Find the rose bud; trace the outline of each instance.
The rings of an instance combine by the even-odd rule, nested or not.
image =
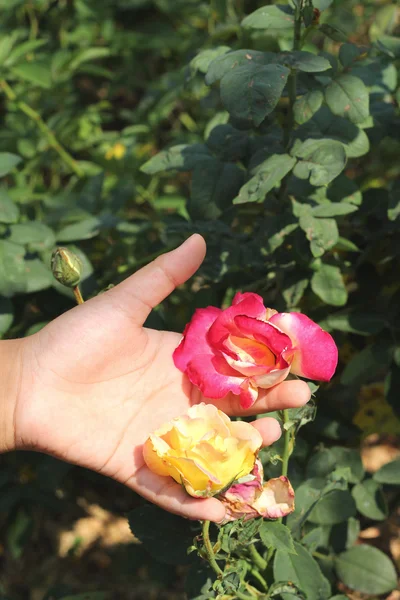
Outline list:
[[[191,407],[186,415],[174,419],[160,428],[151,435],[144,445],[143,454],[145,462],[151,471],[162,476],[169,476],[182,485],[191,496],[198,497],[214,496],[231,485],[234,481],[249,474],[253,469],[257,454],[262,444],[261,434],[251,424],[241,421],[232,422],[228,416],[214,406],[202,403]]]
[[[263,470],[261,462],[257,459],[251,475],[236,483],[227,490],[222,493],[218,497],[223,503],[226,509],[226,515],[225,522],[232,521],[244,517],[245,521],[256,517],[262,517],[270,519],[274,519],[286,516],[295,510],[294,496],[294,491],[287,477],[282,476],[263,483]]]
[[[51,260],[51,267],[53,275],[58,282],[67,287],[74,288],[80,283],[83,266],[79,257],[70,250],[64,247],[58,247],[53,252]]]
[[[230,393],[240,396],[241,408],[249,408],[257,400],[259,388],[269,388],[283,381],[289,373],[310,379],[321,381],[329,381],[335,372],[338,356],[337,348],[331,336],[308,317],[300,313],[281,313],[265,307],[261,296],[254,293],[237,293],[233,300],[232,306],[224,310],[214,307],[197,309],[190,322],[186,327],[182,339],[173,356],[176,367],[186,374],[191,382],[200,389],[205,397],[219,399]]]

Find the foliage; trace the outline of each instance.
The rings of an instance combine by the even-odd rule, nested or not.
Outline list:
[[[399,484],[398,460],[381,468],[372,478],[364,472],[357,447],[363,433],[400,432],[399,413],[400,354],[396,337],[400,326],[399,249],[399,46],[396,2],[297,0],[284,4],[234,0],[189,1],[173,0],[78,0],[67,2],[13,0],[0,5],[0,88],[3,109],[0,148],[0,336],[7,338],[31,334],[73,304],[73,293],[51,278],[50,256],[59,243],[76,252],[83,263],[82,294],[87,297],[117,282],[196,231],[206,237],[208,256],[193,281],[180,288],[148,318],[151,327],[181,330],[197,306],[228,305],[237,289],[260,292],[266,305],[281,311],[303,311],[334,335],[340,350],[340,365],[334,381],[318,389],[318,412],[311,406],[281,416],[290,453],[289,476],[296,490],[296,511],[285,524],[256,520],[210,529],[217,561],[224,574],[219,580],[206,563],[201,528],[147,505],[137,507],[130,515],[131,528],[161,571],[161,562],[186,564],[188,599],[269,597],[319,599],[337,597],[339,580],[349,589],[376,595],[387,593],[396,586],[393,564],[379,549],[355,544],[361,524],[386,519],[392,486]],[[7,550],[17,562],[33,537],[36,504],[58,512],[64,506],[56,492],[71,477],[70,466],[22,455],[2,457],[0,465],[0,522]],[[266,475],[275,477],[282,472],[283,442],[279,442],[262,454]],[[79,597],[80,589],[57,593],[56,598],[104,598],[103,590]],[[27,463],[34,476],[20,477]],[[0,594],[15,594],[0,584]],[[40,471],[49,467],[52,481]]]

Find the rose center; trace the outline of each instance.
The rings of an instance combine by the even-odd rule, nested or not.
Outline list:
[[[231,349],[238,354],[241,361],[270,366],[274,366],[276,361],[276,357],[270,349],[262,343],[252,339],[234,336],[230,336],[229,340]]]

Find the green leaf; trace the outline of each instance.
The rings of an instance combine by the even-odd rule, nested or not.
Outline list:
[[[369,479],[353,487],[352,494],[358,510],[362,515],[374,520],[383,520],[387,518],[388,512],[387,506],[385,500],[380,484],[372,479]]]
[[[210,85],[222,79],[224,75],[233,69],[243,66],[251,67],[256,64],[261,65],[266,65],[274,61],[275,61],[277,55],[271,52],[264,52],[246,49],[242,49],[240,50],[232,51],[217,57],[210,64],[205,79],[206,85]]]
[[[301,275],[301,273],[294,273],[292,276],[286,277],[282,286],[282,295],[285,300],[287,307],[291,308],[296,307],[302,298],[309,284],[309,278]]]
[[[95,216],[86,218],[81,221],[65,226],[58,231],[56,235],[57,242],[66,242],[77,241],[86,239],[90,239],[98,235],[100,231],[101,221]]]
[[[36,292],[51,287],[53,283],[53,278],[49,266],[44,265],[42,261],[36,258],[34,259],[29,259],[25,260],[26,286],[25,292],[28,293]]]
[[[31,514],[27,512],[24,508],[20,507],[15,514],[7,528],[7,546],[13,559],[16,560],[20,559],[23,553],[24,549],[28,544],[33,527],[33,519]]]
[[[199,162],[195,167],[192,178],[191,197],[188,207],[188,212],[193,219],[215,219],[219,217],[223,211],[231,206],[232,202],[240,188],[243,182],[244,174],[243,170],[231,163],[222,163],[219,159]]]
[[[340,74],[329,84],[325,90],[325,99],[332,113],[349,119],[354,123],[361,123],[366,120],[369,115],[369,96],[367,88],[360,78],[347,74]]]
[[[356,505],[352,496],[347,490],[335,490],[321,499],[311,512],[308,518],[310,522],[320,525],[334,525],[345,521],[356,514]]]
[[[299,224],[301,228],[305,233],[310,243],[310,249],[314,257],[318,258],[335,245],[338,239],[339,235],[336,221],[333,219],[314,218],[311,214],[306,214],[300,215]]]
[[[14,317],[13,305],[9,299],[4,297],[0,296],[0,337],[6,333],[13,323]]]
[[[364,348],[347,363],[341,376],[341,383],[344,385],[356,385],[362,383],[375,376],[380,370],[389,366],[391,359],[391,347],[387,344],[386,340],[381,340]]]
[[[324,600],[329,598],[331,594],[331,589],[328,580],[323,576],[318,564],[304,547],[298,543],[294,544],[296,554],[290,554],[279,549],[275,554],[273,567],[274,577],[275,581],[291,581],[304,593],[307,600]]]
[[[151,555],[155,559],[168,564],[186,564],[193,561],[193,557],[187,554],[187,548],[192,546],[194,535],[191,530],[191,524],[182,518],[162,510],[154,505],[143,505],[128,513],[129,525],[133,534],[142,542],[144,547]]]
[[[360,47],[350,43],[345,43],[340,46],[339,52],[339,59],[342,65],[346,68],[352,65],[352,63],[360,57],[368,52],[368,48],[364,46],[360,46]]]
[[[7,175],[10,171],[20,163],[22,159],[18,156],[14,154],[6,152],[0,152],[0,177]]]
[[[365,336],[374,335],[380,332],[385,326],[387,324],[385,319],[379,315],[372,313],[368,313],[354,309],[343,312],[339,312],[328,316],[324,321],[319,323],[323,329],[331,330],[335,330],[347,332]]]
[[[211,158],[212,156],[209,150],[205,144],[182,144],[170,148],[159,153],[140,167],[144,173],[152,175],[160,172],[172,170],[185,171],[193,170],[196,164],[202,160]]]
[[[336,469],[349,469],[349,475],[347,479],[350,483],[357,483],[363,479],[365,473],[360,454],[358,450],[351,449],[340,446],[336,446],[329,449],[335,457],[335,465]]]
[[[343,42],[347,41],[347,37],[346,35],[342,30],[335,26],[331,25],[327,23],[324,23],[319,26],[319,30],[325,34],[328,37],[335,41]]]
[[[310,183],[315,186],[326,185],[329,183],[342,172],[346,164],[346,154],[342,144],[337,141],[325,139],[309,139],[303,142],[297,140],[290,153],[299,159],[293,170],[294,175],[302,179],[309,179]]]
[[[343,306],[347,301],[347,291],[341,273],[340,268],[332,265],[322,264],[319,269],[319,270],[314,273],[311,280],[311,287],[314,293],[326,303],[335,306]]]
[[[338,203],[330,202],[326,202],[317,206],[312,209],[312,213],[313,217],[324,217],[322,218],[330,217],[334,217],[349,214],[353,212],[357,211],[358,207],[353,204],[342,202]]]
[[[308,121],[320,108],[322,104],[324,97],[322,91],[318,90],[311,90],[305,94],[295,102],[293,108],[295,121],[300,125]]]
[[[29,82],[39,86],[46,89],[50,88],[52,84],[51,73],[50,68],[46,65],[39,63],[26,62],[15,65],[11,69],[12,74]]]
[[[0,294],[6,297],[10,297],[17,293],[25,291],[26,287],[24,257],[25,251],[23,246],[4,240],[0,240]]]
[[[244,28],[261,29],[266,33],[273,34],[278,31],[280,32],[291,31],[294,25],[294,20],[293,11],[289,6],[283,5],[274,5],[270,6],[263,6],[244,18],[241,24]]]
[[[271,156],[259,165],[255,170],[255,174],[240,190],[237,196],[233,201],[234,204],[241,204],[247,202],[261,202],[265,200],[267,193],[273,189],[293,167],[297,160],[287,154],[276,154]]]
[[[331,68],[330,62],[326,59],[320,56],[318,56],[310,52],[302,51],[293,51],[291,52],[284,52],[279,54],[278,57],[279,62],[291,68],[294,68],[304,72],[319,72],[327,70]]]
[[[32,222],[21,223],[10,226],[10,235],[8,239],[11,242],[22,245],[26,245],[29,251],[42,251],[48,249],[52,249],[55,245],[55,233],[46,225],[38,221],[30,221]]]
[[[65,596],[59,599],[61,600],[111,600],[108,592],[97,591],[99,592],[86,592],[84,593]]]
[[[211,64],[214,60],[220,56],[225,54],[230,51],[230,47],[226,46],[217,46],[219,47],[204,50],[200,52],[191,60],[189,64],[192,72],[200,72],[206,74]]]
[[[4,67],[9,67],[16,63],[19,59],[23,57],[46,44],[47,44],[47,40],[40,40],[37,39],[33,40],[29,40],[20,44],[13,49],[4,63]]]
[[[374,475],[373,478],[376,482],[384,484],[396,485],[400,485],[400,458],[383,465]]]
[[[6,189],[4,187],[0,187],[0,223],[5,223],[9,224],[17,222],[19,217],[19,209],[12,199],[8,194]]]
[[[358,545],[339,555],[335,560],[335,569],[340,580],[349,588],[370,595],[378,595],[390,592],[397,586],[397,576],[393,564],[385,554],[376,548],[368,545]]]
[[[397,180],[394,184],[392,188],[389,193],[389,197],[388,216],[389,220],[394,221],[397,219],[400,214],[400,180]],[[1,196],[0,198],[0,205],[1,203]]]
[[[296,553],[291,533],[288,527],[276,521],[270,521],[264,520],[262,523],[259,531],[262,542],[268,548],[272,548],[287,553]]]
[[[232,117],[246,123],[250,126],[259,126],[266,116],[272,112],[279,100],[289,74],[289,69],[280,65],[259,65],[251,63],[233,68],[223,76],[220,85],[221,100]]]
[[[250,143],[250,139],[246,132],[240,131],[229,124],[218,124],[211,129],[206,141],[208,147],[222,160],[235,161],[246,156],[247,155]]]

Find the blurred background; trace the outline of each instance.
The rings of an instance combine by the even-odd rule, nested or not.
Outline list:
[[[337,219],[340,238],[323,256],[329,267],[323,287],[314,282],[315,262],[302,231],[276,230],[277,213],[261,204],[213,204],[213,182],[187,172],[143,172],[140,167],[168,145],[204,143],[215,124],[227,122],[217,88],[205,86],[202,62],[193,60],[199,51],[223,45],[235,48],[287,49],[287,39],[248,35],[238,27],[243,17],[268,1],[245,0],[0,0],[0,336],[5,339],[31,335],[74,304],[72,293],[53,281],[49,265],[51,253],[56,244],[70,247],[82,258],[85,270],[82,291],[85,299],[117,282],[197,231],[206,237],[208,256],[198,274],[152,313],[148,326],[181,331],[197,307],[228,304],[237,289],[260,292],[268,305],[279,310],[302,310],[332,333],[340,349],[340,365],[334,380],[318,391],[318,415],[303,431],[291,467],[290,479],[296,484],[315,474],[310,457],[316,452],[331,453],[322,475],[329,473],[342,455],[332,448],[344,447],[364,473],[371,474],[400,455],[400,367],[399,192],[399,8],[391,0],[320,0],[313,5],[324,10],[320,21],[339,28],[347,40],[359,46],[383,43],[391,52],[375,60],[365,74],[358,68],[372,95],[372,119],[362,151],[355,151],[332,194],[352,200],[358,210]],[[200,597],[185,591],[186,566],[170,566],[158,561],[131,535],[126,515],[143,501],[111,480],[41,455],[25,452],[0,456],[0,598],[10,600],[182,599]],[[374,511],[358,507],[359,538],[380,548],[400,566],[398,490],[383,479]],[[336,55],[341,42],[318,34],[308,43]],[[221,156],[224,144],[214,139],[212,150]],[[284,117],[287,108],[283,97],[277,112]]]

